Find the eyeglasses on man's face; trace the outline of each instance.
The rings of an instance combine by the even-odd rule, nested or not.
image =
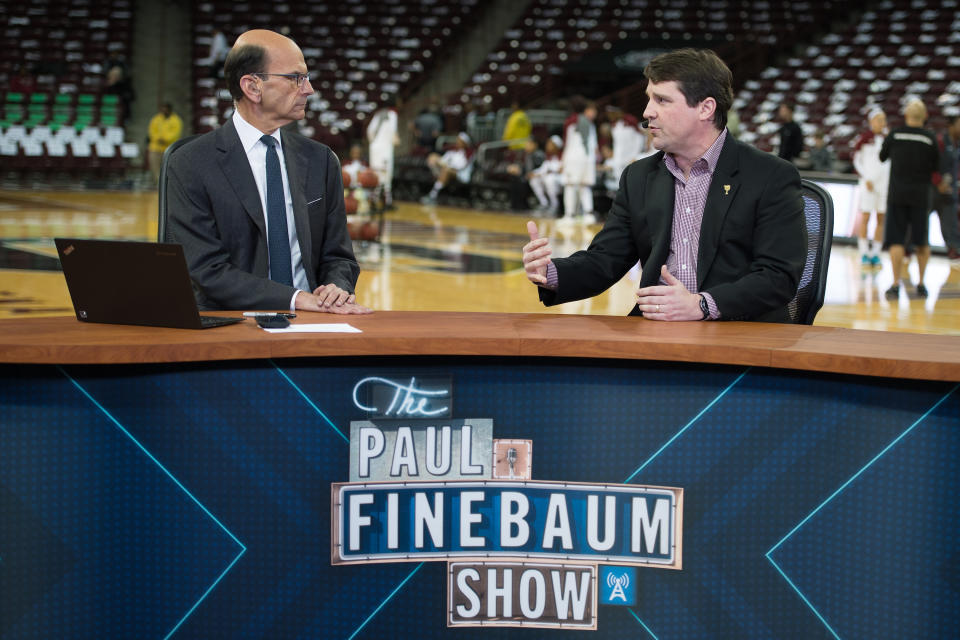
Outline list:
[[[253,74],[260,77],[273,76],[283,77],[288,79],[294,81],[298,88],[302,88],[304,84],[309,78],[309,74],[295,73],[269,73],[262,72]]]

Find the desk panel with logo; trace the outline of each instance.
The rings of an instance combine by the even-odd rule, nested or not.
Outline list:
[[[960,624],[960,506],[960,393],[955,382],[911,381],[723,365],[554,358],[440,357],[361,357],[131,365],[1,365],[0,382],[0,638],[572,638],[948,638]]]

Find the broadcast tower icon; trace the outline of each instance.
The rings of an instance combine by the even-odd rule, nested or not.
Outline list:
[[[617,598],[627,602],[627,598],[623,588],[629,587],[630,581],[629,576],[625,573],[618,576],[612,573],[608,573],[606,582],[608,586],[612,588],[608,601],[612,601]]]

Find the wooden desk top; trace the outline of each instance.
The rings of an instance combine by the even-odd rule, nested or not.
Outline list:
[[[823,327],[739,322],[665,323],[627,317],[539,314],[468,313],[392,311],[365,316],[337,316],[301,312],[294,323],[349,323],[363,331],[358,334],[269,334],[257,328],[252,319],[237,325],[204,330],[188,330],[82,323],[71,317],[0,320],[0,363],[77,364],[154,363],[297,357],[396,355],[534,356],[653,360],[744,365],[900,378],[960,381],[960,338],[948,336],[882,332]]]

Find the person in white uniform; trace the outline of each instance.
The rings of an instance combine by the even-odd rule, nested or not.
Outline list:
[[[607,108],[607,116],[611,123],[612,157],[607,160],[606,165],[608,170],[605,185],[609,190],[616,190],[619,186],[620,177],[623,171],[629,164],[642,157],[646,146],[646,137],[641,133],[638,121],[634,116],[624,113],[618,106],[612,105]]]
[[[545,147],[545,159],[540,166],[531,172],[528,178],[529,184],[539,203],[541,209],[549,211],[553,216],[557,214],[559,206],[559,194],[563,183],[562,174],[562,164],[560,152],[563,146],[563,139],[555,135],[549,138]]]
[[[565,217],[569,220],[573,220],[577,213],[585,220],[591,220],[593,211],[593,199],[592,188],[596,181],[597,157],[598,144],[595,123],[597,112],[595,104],[577,101],[574,112],[564,123],[564,143],[562,159],[563,169]]]
[[[428,157],[427,163],[436,180],[429,194],[420,199],[422,204],[435,204],[440,191],[454,180],[465,184],[470,182],[473,164],[473,152],[470,146],[470,137],[464,132],[460,132],[457,137],[455,147],[444,152],[442,156],[436,153],[431,153]]]
[[[879,252],[882,248],[890,172],[890,161],[880,161],[879,153],[886,136],[886,118],[884,112],[875,108],[867,115],[870,128],[859,136],[854,146],[853,165],[859,177],[858,188],[860,215],[856,224],[856,233],[862,265],[879,266],[880,262]],[[868,227],[870,216],[876,212],[876,225],[872,240],[868,238]]]
[[[370,168],[376,173],[383,188],[384,204],[388,207],[392,207],[392,182],[394,163],[394,148],[399,143],[398,132],[398,119],[396,110],[391,107],[384,107],[374,113],[368,126],[366,133],[369,146],[369,156]]]

